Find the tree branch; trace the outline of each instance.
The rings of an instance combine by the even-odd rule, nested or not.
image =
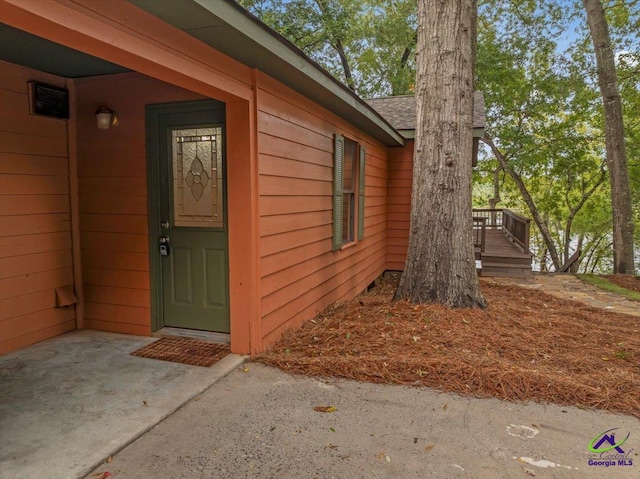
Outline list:
[[[550,234],[548,225],[541,216],[532,197],[521,178],[511,167],[507,162],[501,152],[496,146],[490,137],[485,134],[481,139],[491,150],[498,161],[501,167],[512,179],[518,187],[529,210],[543,237],[546,246],[556,271],[560,268],[561,263],[556,246]]]

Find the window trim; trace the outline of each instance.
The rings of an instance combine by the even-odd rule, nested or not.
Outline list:
[[[336,251],[357,243],[364,238],[365,184],[365,175],[366,153],[364,146],[353,140],[345,139],[341,134],[334,134],[334,174],[333,197],[333,227],[332,250]],[[353,162],[353,191],[344,189],[344,176],[345,144],[346,140],[353,143],[355,147]],[[344,226],[344,202],[347,194],[351,195],[353,204],[352,223],[351,227],[353,235],[353,239],[343,240]]]

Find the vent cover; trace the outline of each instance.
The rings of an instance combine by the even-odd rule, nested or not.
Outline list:
[[[57,87],[34,81],[29,82],[30,96],[30,106],[31,114],[35,114],[62,119],[69,119],[69,93],[67,89]]]

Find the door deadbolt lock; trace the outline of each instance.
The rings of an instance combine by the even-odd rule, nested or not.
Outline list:
[[[160,255],[163,256],[169,256],[170,251],[169,244],[169,237],[165,235],[161,235],[159,240],[160,244],[159,246],[160,248]]]

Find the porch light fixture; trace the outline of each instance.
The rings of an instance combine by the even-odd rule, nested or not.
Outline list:
[[[108,130],[112,126],[118,126],[118,120],[115,112],[111,110],[105,106],[101,106],[96,112],[97,127],[101,130]]]

